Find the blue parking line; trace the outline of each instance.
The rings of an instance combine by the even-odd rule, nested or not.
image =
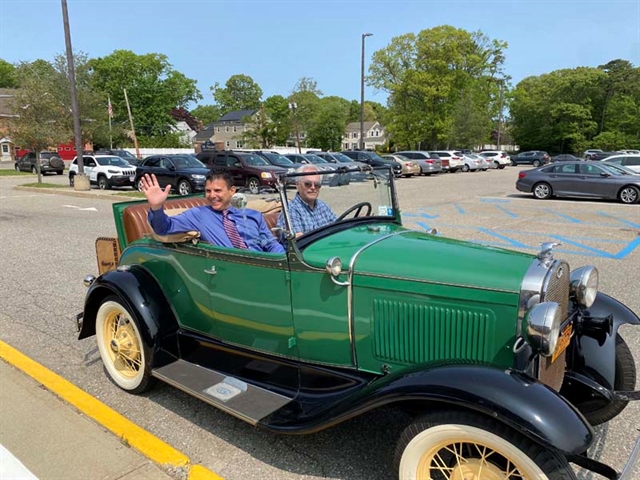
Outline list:
[[[544,211],[551,213],[560,217],[573,223],[584,223],[580,220],[564,214],[560,213],[554,211],[549,208],[545,208]]]
[[[629,221],[625,219],[621,219],[605,212],[598,212],[597,211],[598,215],[613,219],[630,226],[636,228],[640,228],[640,224],[637,224],[633,222]]]
[[[508,215],[512,218],[517,218],[518,216],[518,215],[514,213],[499,205],[494,205],[495,207],[496,208],[502,211]]]
[[[478,231],[482,232],[486,234],[490,235],[503,240],[507,242],[509,244],[515,247],[522,248],[530,248],[530,247],[518,241],[505,236],[501,235],[490,230],[485,228],[478,228]]]
[[[640,237],[639,237],[634,240],[635,241],[630,242],[627,246],[618,252],[618,253],[613,257],[617,259],[622,259],[624,258],[628,255],[636,248],[640,246]]]
[[[481,202],[490,203],[510,203],[510,200],[508,199],[503,199],[485,198],[481,198],[480,200]]]
[[[456,209],[458,212],[458,213],[463,215],[467,213],[466,212],[459,204],[455,203],[453,205]]]
[[[611,253],[600,250],[574,241],[566,237],[558,235],[549,235],[553,238],[560,240],[564,244],[572,245],[581,249],[591,252],[595,253],[599,256],[607,258],[616,258],[615,254],[611,254]]]
[[[421,226],[425,231],[430,229],[431,227],[425,223],[423,222],[417,222],[417,224],[420,228]]]

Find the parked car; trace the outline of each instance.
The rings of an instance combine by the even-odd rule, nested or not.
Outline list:
[[[147,174],[154,174],[157,178],[161,189],[171,184],[171,190],[181,195],[188,195],[195,192],[203,192],[205,188],[205,181],[210,169],[197,159],[190,155],[186,154],[172,154],[170,155],[152,155],[145,158],[136,170],[135,184],[139,191],[142,191],[141,181],[141,177]]]
[[[551,157],[550,162],[551,163],[567,161],[580,161],[581,159],[570,154],[558,154],[560,155],[553,156]]]
[[[402,166],[400,163],[393,161],[384,159],[376,153],[372,151],[362,150],[354,150],[350,151],[346,151],[340,152],[352,159],[366,164],[372,167],[383,166],[391,167],[395,175],[399,177],[402,173]]]
[[[324,152],[320,151],[315,153],[315,154],[329,163],[336,168],[344,168],[352,170],[346,174],[348,181],[363,181],[367,176],[360,170],[367,165],[361,162],[356,161],[339,152]]]
[[[418,163],[421,169],[421,174],[426,175],[436,174],[448,169],[449,165],[449,159],[442,159],[436,154],[426,151],[401,151],[396,153],[404,156]]]
[[[628,149],[626,150],[621,150],[617,152],[631,155],[640,155],[640,150]]]
[[[605,151],[603,152],[595,152],[590,154],[589,159],[591,160],[598,161],[602,160],[611,156],[618,155],[618,153],[613,151]]]
[[[489,159],[482,156],[478,154],[472,153],[470,154],[464,154],[464,155],[475,159],[478,160],[478,166],[481,171],[487,171],[488,169],[493,168],[493,164],[492,163]]]
[[[511,164],[511,159],[509,155],[503,151],[493,150],[481,151],[480,155],[490,160],[494,164],[494,168],[503,169],[507,166]]]
[[[600,149],[588,149],[583,153],[583,157],[585,160],[589,160],[592,159],[592,155],[596,153],[600,153],[604,151]]]
[[[51,173],[55,173],[59,175],[63,174],[65,165],[63,160],[59,156],[57,152],[45,151],[40,152],[40,169],[42,174]],[[36,152],[28,152],[16,161],[14,166],[16,171],[21,171],[37,173],[36,158]]]
[[[606,158],[601,161],[608,164],[615,164],[624,166],[630,169],[635,172],[640,173],[640,154],[638,155],[614,155]]]
[[[482,170],[482,166],[487,165],[482,156],[481,158],[484,160],[480,160],[471,154],[465,154],[460,151],[460,154],[464,163],[462,167],[462,171],[465,172],[473,171],[474,172]]]
[[[432,154],[438,155],[443,163],[443,171],[447,171],[451,173],[454,173],[463,168],[464,162],[462,157],[462,153],[452,150],[441,150],[437,151],[431,151]],[[449,164],[447,169],[444,165],[444,160],[448,160]]]
[[[414,175],[421,175],[421,170],[420,165],[412,160],[400,154],[394,154],[382,155],[383,159],[392,161],[400,163],[402,166],[402,175],[406,177],[410,177]]]
[[[511,163],[513,166],[525,164],[533,165],[534,167],[538,167],[549,163],[550,157],[546,151],[539,151],[536,150],[532,151],[521,152],[516,155],[511,157]]]
[[[197,158],[210,168],[216,167],[228,170],[231,174],[234,180],[235,186],[246,187],[253,194],[257,194],[264,190],[273,189],[276,181],[276,176],[287,172],[287,168],[285,168],[273,165],[260,155],[254,153],[230,151],[204,151],[197,154]]]
[[[86,292],[83,311],[76,316],[80,340],[94,335],[106,373],[117,387],[134,394],[146,393],[159,379],[260,429],[282,434],[311,434],[377,408],[394,407],[385,411],[409,424],[397,438],[389,429],[378,432],[396,444],[391,475],[396,478],[568,479],[574,476],[570,461],[592,471],[616,473],[587,455],[597,439],[593,426],[615,418],[631,400],[637,400],[634,352],[621,334],[640,325],[639,316],[610,295],[598,291],[598,270],[592,266],[572,267],[554,252],[555,243],[545,243],[536,255],[452,239],[404,227],[393,175],[386,169],[373,169],[367,182],[338,187],[322,199],[339,215],[337,221],[297,237],[292,233],[287,194],[280,184],[276,200],[286,221],[282,237],[288,252],[280,254],[220,247],[188,238],[155,239],[146,220],[149,206],[144,200],[113,204],[116,238],[104,238],[98,263],[102,275],[85,277]],[[167,200],[166,210],[206,204],[204,197]],[[264,213],[266,224],[274,213]]]
[[[125,160],[120,157],[111,155],[82,155],[84,174],[88,176],[90,184],[96,185],[102,190],[114,187],[133,187],[136,176],[136,167],[131,165]],[[69,168],[69,182],[70,186],[74,186],[75,182],[75,176],[79,173],[78,160],[75,156]]]
[[[315,154],[307,153],[305,154],[290,154],[284,155],[292,161],[299,167],[305,164],[310,164],[315,165],[320,172],[327,172],[328,175],[323,176],[322,180],[326,184],[333,186],[344,183],[348,183],[350,180],[346,174],[335,174],[337,167]]]
[[[548,199],[553,196],[562,197],[573,197],[615,199],[627,204],[639,203],[640,197],[640,175],[628,174],[617,168],[612,168],[604,162],[586,161],[562,162],[520,172],[516,184],[516,190],[532,194],[537,199]]]
[[[138,158],[127,150],[119,149],[101,149],[94,153],[101,155],[113,155],[118,156],[126,160],[130,164],[136,166],[140,165],[143,160]]]

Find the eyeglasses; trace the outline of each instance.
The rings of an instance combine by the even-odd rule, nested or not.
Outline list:
[[[317,182],[306,181],[302,182],[305,188],[309,189],[310,188],[314,185],[316,189],[320,189],[322,185],[322,182]]]

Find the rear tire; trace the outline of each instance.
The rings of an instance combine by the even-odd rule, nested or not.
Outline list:
[[[70,187],[74,187],[75,180],[75,176],[74,174],[70,174],[69,177],[69,183]]]
[[[146,344],[141,337],[139,320],[124,305],[120,298],[112,295],[107,297],[102,303],[96,315],[96,338],[100,354],[107,374],[117,386],[126,391],[136,394],[149,390],[155,385],[156,379],[151,376],[152,348]]]
[[[410,479],[423,480],[442,480],[454,478],[471,478],[494,479],[519,478],[542,480],[575,480],[575,476],[571,467],[564,457],[534,442],[494,419],[470,411],[453,411],[433,411],[417,419],[402,433],[396,449],[394,461],[394,471],[400,480]]]
[[[623,203],[628,204],[632,204],[640,202],[640,190],[636,187],[630,185],[623,187],[620,191],[618,195],[619,200]]]
[[[636,370],[633,356],[627,344],[621,336],[617,333],[615,341],[615,371],[614,390],[619,391],[634,391],[636,383]],[[582,412],[587,420],[593,425],[598,425],[609,421],[621,413],[627,405],[628,401],[617,398],[614,401],[605,407],[598,410]]]
[[[543,200],[548,199],[552,196],[552,188],[547,182],[541,182],[534,185],[532,192],[535,198]]]
[[[464,172],[468,172],[470,169],[468,165],[466,163],[464,166],[463,164],[462,171]]]
[[[532,164],[536,168],[540,166],[540,161],[538,160],[534,160]]]

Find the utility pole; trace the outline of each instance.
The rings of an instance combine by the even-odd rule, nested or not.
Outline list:
[[[365,38],[373,35],[370,33],[362,34],[361,59],[361,90],[360,113],[360,150],[365,150],[364,137],[364,83],[365,61]]]
[[[136,156],[137,158],[141,158],[139,148],[135,131],[134,126],[133,120],[127,94],[126,89],[123,89],[126,104],[131,128],[134,141],[134,145],[136,150]]]
[[[71,104],[74,129],[74,136],[78,168],[78,177],[82,179],[80,182],[74,180],[74,190],[90,190],[90,184],[87,178],[86,183],[85,180],[83,161],[83,148],[79,109],[78,107],[73,53],[71,39],[68,12],[66,0],[61,0],[65,40],[67,63],[68,74],[70,85]]]
[[[502,125],[503,103],[503,96],[504,80],[500,80],[499,106],[498,128],[497,133],[497,150],[501,150],[501,129]]]

